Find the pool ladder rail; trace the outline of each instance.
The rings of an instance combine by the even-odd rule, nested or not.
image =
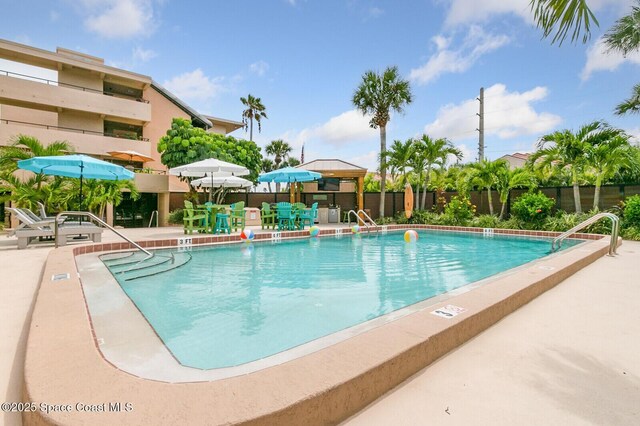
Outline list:
[[[128,242],[145,255],[142,259],[131,262],[133,266],[118,273],[122,273],[144,269],[148,268],[169,262],[173,265],[176,261],[175,257],[173,253],[169,253],[169,256],[161,255],[153,253],[145,249],[135,242],[121,233],[91,212],[73,211],[65,211],[57,214],[54,223],[54,232],[56,243],[56,248],[58,247],[57,240],[60,219],[67,216],[88,217],[92,221],[103,227],[108,229],[123,239]],[[165,258],[166,260],[142,267],[136,267],[139,265],[155,257]],[[128,279],[134,279],[141,278],[144,276],[154,275],[161,272],[156,272],[151,274],[138,276]],[[189,254],[189,259],[177,267],[181,266],[187,263],[191,260],[191,256]],[[176,268],[172,267],[163,272]]]
[[[554,252],[560,249],[563,241],[570,236],[603,218],[609,218],[611,221],[611,238],[608,255],[612,256],[617,253],[617,243],[619,232],[619,218],[614,214],[606,212],[599,213],[589,218],[553,239],[551,245],[551,252]]]
[[[372,231],[371,230],[371,226],[359,215],[361,215],[368,219],[371,224],[373,224],[374,230],[378,231],[378,227],[376,223],[365,211],[361,209],[356,212],[356,211],[352,209],[348,213],[347,218],[348,216],[348,224],[351,225],[351,213],[356,217],[356,223],[364,225],[368,232]]]

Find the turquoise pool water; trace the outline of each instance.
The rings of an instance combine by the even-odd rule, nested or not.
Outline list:
[[[184,365],[204,369],[234,366],[260,359],[405,307],[547,255],[550,248],[549,240],[496,236],[488,238],[475,234],[420,231],[418,243],[404,243],[403,233],[389,233],[385,235],[330,237],[284,241],[279,243],[255,243],[193,248],[191,262],[175,270],[138,280],[124,281],[121,274],[114,274],[125,292],[137,306],[175,357]],[[565,248],[574,245],[576,241],[566,240]]]

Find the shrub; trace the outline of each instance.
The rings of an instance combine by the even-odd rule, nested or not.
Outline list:
[[[519,219],[515,217],[511,217],[511,218],[507,220],[499,221],[497,228],[506,229],[526,229],[527,227],[525,223]]]
[[[481,215],[474,218],[471,222],[471,226],[483,228],[497,228],[500,222],[500,220],[497,216],[493,215]]]
[[[640,241],[640,227],[629,227],[621,230],[622,236],[623,238],[627,240],[631,240]]]
[[[183,224],[183,220],[184,214],[183,209],[177,209],[173,211],[171,211],[169,216],[168,221],[170,224]]]
[[[624,208],[624,222],[625,226],[632,227],[636,227],[640,228],[640,195],[635,195],[630,197],[626,198]]]
[[[410,223],[421,224],[433,224],[431,225],[439,224],[440,220],[440,215],[437,213],[424,210],[418,210],[414,212],[412,217],[409,221]]]
[[[511,211],[512,216],[531,225],[535,228],[540,228],[544,220],[549,216],[556,201],[539,192],[530,192],[519,197],[515,201],[512,206]]]
[[[449,203],[445,206],[443,218],[447,225],[465,225],[472,219],[477,208],[472,204],[468,198],[457,195],[452,197]]]

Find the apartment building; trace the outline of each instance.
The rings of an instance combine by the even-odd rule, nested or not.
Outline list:
[[[145,169],[148,173],[136,173],[135,183],[142,196],[138,202],[127,201],[120,207],[108,213],[108,220],[116,225],[131,226],[146,226],[152,211],[158,210],[160,225],[167,223],[171,197],[180,197],[187,189],[185,184],[167,174],[156,147],[158,141],[170,127],[172,119],[176,117],[191,119],[194,124],[214,133],[227,134],[242,127],[242,123],[200,114],[154,81],[151,77],[105,65],[104,59],[61,48],[54,52],[0,39],[0,58],[53,71],[58,77],[50,80],[0,69],[0,145],[6,145],[18,134],[34,136],[45,144],[64,139],[72,144],[77,152],[116,162],[108,153],[114,151],[134,150],[154,160],[144,163],[122,164]]]

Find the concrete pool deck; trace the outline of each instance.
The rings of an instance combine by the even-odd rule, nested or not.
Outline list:
[[[586,348],[589,361],[593,358],[599,362],[596,366],[626,366],[627,360],[638,355],[638,341],[632,337],[638,335],[638,314],[631,304],[639,299],[638,286],[606,285],[614,278],[614,274],[621,274],[625,278],[634,277],[630,273],[640,260],[640,244],[625,242],[617,258],[601,258],[578,275],[586,275],[586,279],[569,292],[570,303],[552,298],[553,303],[540,314],[520,314],[569,284],[575,277],[570,278],[561,285],[503,320],[482,334],[426,369],[423,373],[427,373],[464,351],[468,347],[472,347],[486,335],[511,323],[511,318],[524,315],[525,328],[521,325],[510,327],[500,335],[499,339],[503,348],[505,341],[509,342],[509,349],[522,339],[522,332],[538,321],[540,315],[557,317],[559,323],[567,325],[563,328],[552,326],[552,331],[571,330],[582,331],[587,324],[596,342]],[[6,343],[0,356],[2,373],[8,372],[7,376],[5,401],[19,401],[14,397],[21,394],[22,358],[24,354],[25,323],[28,327],[28,319],[19,315],[28,315],[36,283],[30,281],[38,281],[44,259],[50,248],[38,247],[28,250],[4,249],[8,240],[1,243],[0,254],[4,277],[1,288],[2,312],[10,320],[2,322],[2,334]],[[497,360],[500,367],[512,366],[523,374],[529,373],[534,378],[539,374],[543,377],[554,376],[561,371],[564,364],[556,365],[550,362],[531,365],[527,357],[517,356],[516,360],[509,361],[508,357],[514,351],[508,350],[493,354],[486,359],[476,355],[490,353],[491,347],[483,344],[472,350],[471,355],[458,360],[459,364],[447,365],[448,374],[443,374],[440,382],[429,379],[432,389],[446,389],[436,392],[438,397],[446,398],[448,413],[443,410],[441,421],[477,424],[475,407],[484,408],[487,413],[487,423],[501,423],[503,409],[513,406],[519,424],[528,423],[529,412],[525,415],[517,409],[521,405],[515,403],[526,396],[513,392],[506,392],[501,400],[494,400],[488,391],[496,384],[488,380],[478,382],[475,387],[478,394],[485,397],[484,403],[479,403],[478,395],[469,395],[473,403],[465,403],[464,393],[455,388],[448,389],[446,385],[459,376],[458,371],[477,372],[481,379],[488,378],[483,373],[488,367],[483,363]],[[366,417],[370,411],[380,413],[377,403],[366,410],[350,421],[370,424],[379,419],[379,424],[388,423],[391,418],[396,421],[400,418],[406,419],[408,423],[422,424],[431,414],[420,410],[426,406],[440,408],[430,402],[434,395],[421,393],[423,389],[415,389],[411,386],[417,379],[398,388],[412,387],[412,392],[400,399],[400,410],[393,411],[398,402],[397,396],[390,406],[388,400],[399,391],[393,391],[381,400],[381,405],[392,408],[381,412],[392,413],[384,422],[384,414],[376,414]],[[617,420],[609,423],[624,424],[623,420],[639,413],[632,402],[638,399],[638,369],[635,363],[627,368],[624,375],[635,385],[626,394],[629,398],[620,397],[613,407],[617,414],[622,416],[623,421],[616,417],[592,417],[602,423],[603,418]],[[527,337],[527,343],[554,353],[566,353],[568,346],[574,347],[581,339],[568,340],[566,336],[558,342],[546,342],[549,333],[539,333]],[[179,230],[142,229],[126,231],[137,240],[169,238],[183,235]],[[587,412],[608,413],[612,407],[610,401],[602,398],[599,390],[592,386],[585,389],[580,400],[593,394],[597,401],[589,401]],[[572,424],[581,424],[567,417],[570,407],[563,411],[561,400],[558,404],[560,409],[552,410],[547,418],[554,423],[565,422]],[[607,336],[614,333],[621,334],[626,346],[610,346],[599,343],[598,337]],[[609,384],[615,379],[598,373],[594,378],[594,385],[601,380],[603,389],[615,391]],[[452,413],[452,407],[467,407],[473,407],[469,417]],[[5,424],[19,424],[19,417],[11,413],[5,413]],[[591,270],[596,267],[604,272],[605,279],[601,282]],[[597,305],[577,303],[573,301],[598,300]],[[104,242],[114,241],[106,231]],[[619,301],[625,302],[622,310],[616,307]],[[557,311],[558,306],[566,308],[560,316]],[[533,424],[541,418],[531,417]],[[623,332],[613,331],[619,329],[624,324]],[[434,408],[434,420],[439,418]],[[506,416],[504,423],[514,418]],[[595,356],[590,354],[589,349],[594,349]],[[580,418],[585,423],[589,423],[589,419]],[[541,374],[533,367],[542,368]],[[525,390],[537,384],[532,382]],[[594,282],[595,287],[584,284]],[[100,422],[109,423],[104,417]],[[455,413],[467,412],[456,409]],[[563,383],[558,377],[556,383]],[[6,383],[1,382],[3,390]],[[13,350],[10,345],[15,342]]]

